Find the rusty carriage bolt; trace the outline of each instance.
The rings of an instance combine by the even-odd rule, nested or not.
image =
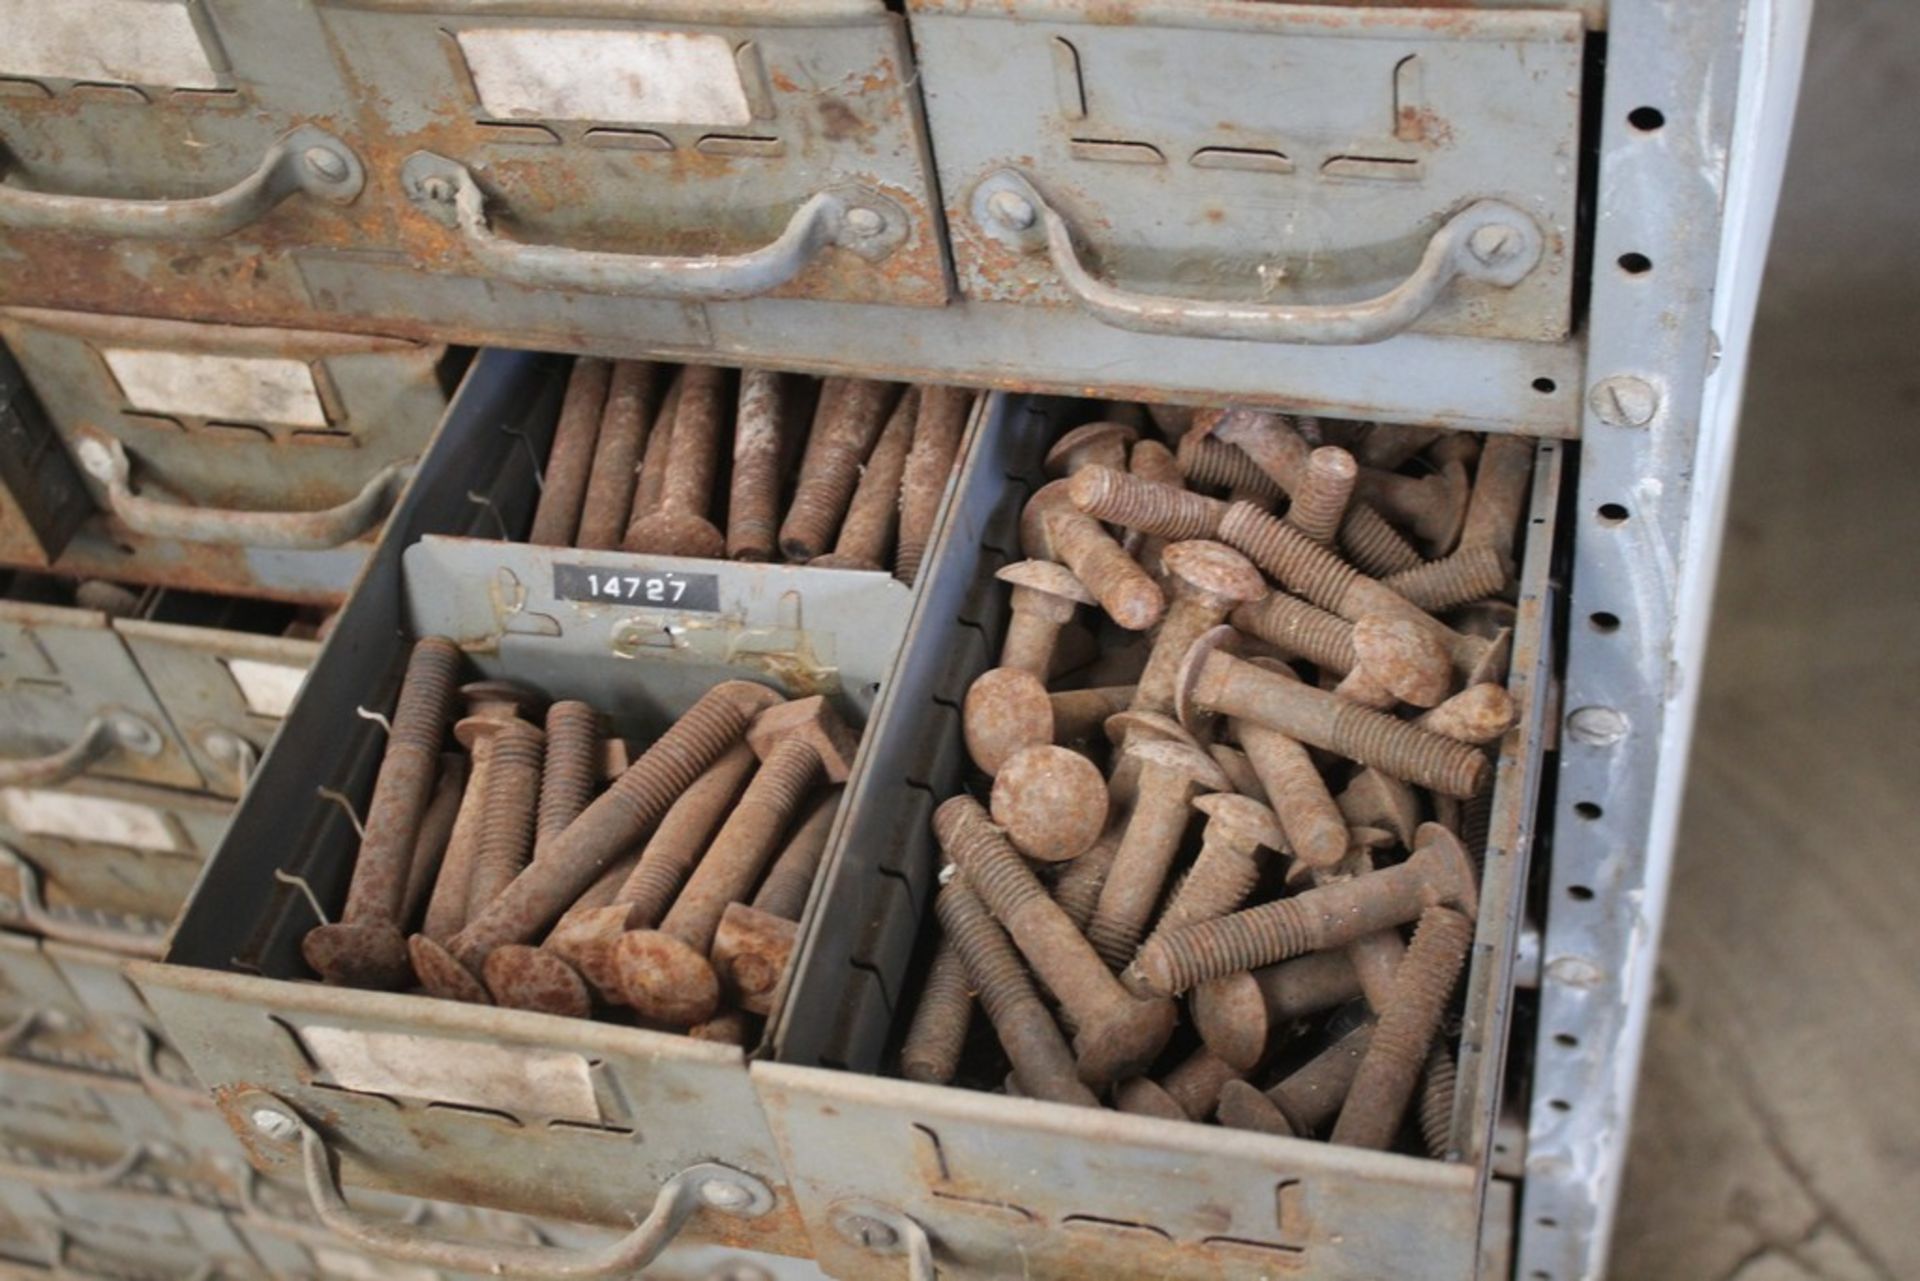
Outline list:
[[[1120,1111],[1184,1121],[1204,1121],[1214,1112],[1222,1088],[1229,1082],[1242,1079],[1243,1073],[1226,1064],[1202,1046],[1158,1080],[1141,1077],[1122,1083],[1114,1090],[1114,1104]]]
[[[465,970],[473,986],[488,953],[503,945],[526,942],[553,923],[614,860],[662,818],[672,804],[708,767],[741,738],[758,712],[782,698],[766,686],[746,681],[724,681],[710,689],[638,758],[515,880],[444,945],[418,934],[409,943],[417,974],[438,968],[448,989],[461,983],[455,970]]]
[[[1229,617],[1235,628],[1288,654],[1311,661],[1324,672],[1343,679],[1342,694],[1377,707],[1389,707],[1397,700],[1428,708],[1445,698],[1452,686],[1453,664],[1441,635],[1431,628],[1402,615],[1373,615],[1351,622],[1280,591],[1235,609]]]
[[[819,409],[806,445],[795,490],[779,532],[779,546],[789,560],[804,564],[825,553],[842,523],[865,463],[882,431],[900,389],[897,384],[860,379],[830,379],[822,391]]]
[[[1056,562],[1036,559],[1009,564],[996,573],[996,579],[1011,584],[1010,615],[998,665],[1027,671],[1043,681],[1049,678],[1060,630],[1073,619],[1077,606],[1099,603],[1069,568]]]
[[[431,891],[420,932],[443,942],[463,926],[468,916],[472,870],[480,848],[492,738],[487,727],[500,721],[516,719],[536,711],[544,699],[536,692],[506,681],[484,680],[462,686],[460,692],[466,704],[466,714],[454,726],[454,737],[468,751],[468,778],[445,853]]]
[[[974,997],[965,965],[950,936],[943,936],[920,994],[900,1055],[901,1073],[906,1079],[927,1084],[949,1084],[955,1078],[974,1010]],[[1078,1083],[1064,1040],[1059,1044],[1065,1063],[1064,1077]]]
[[[770,1015],[778,988],[787,974],[798,938],[799,922],[826,846],[840,799],[838,788],[821,797],[797,826],[766,875],[751,904],[730,903],[724,908],[712,945],[711,960],[720,981],[723,997],[749,1014]]]
[[[733,460],[727,516],[726,551],[729,559],[760,562],[773,560],[778,550],[779,501],[782,488],[782,465],[786,442],[787,416],[791,408],[785,376],[768,369],[744,369],[741,374],[733,448]]]
[[[535,832],[534,857],[579,816],[592,799],[599,778],[602,750],[599,715],[593,707],[580,700],[560,700],[549,705],[545,720],[545,752],[540,777]]]
[[[881,571],[895,534],[902,477],[920,402],[920,390],[910,386],[902,395],[864,465],[832,551],[810,563],[821,567]]]
[[[950,940],[1011,1063],[1022,1092],[1033,1098],[1098,1108],[1098,1099],[1079,1078],[1078,1066],[1061,1032],[1043,1004],[1001,924],[992,917],[976,892],[957,876],[942,887],[934,905],[946,939]]]
[[[1290,495],[1300,486],[1313,446],[1280,415],[1248,410],[1231,410],[1220,415],[1213,426],[1216,447],[1227,444],[1245,455]],[[1413,545],[1365,500],[1349,499],[1335,538],[1341,553],[1368,574],[1385,574],[1416,567],[1423,559]]]
[[[1131,706],[1136,685],[1112,685],[1053,692],[1047,695],[1052,714],[1054,742],[1069,746],[1092,743],[1100,734],[1106,720]]]
[[[1009,759],[1029,747],[1053,745],[1055,737],[1054,705],[1039,677],[1021,668],[1003,667],[988,670],[970,683],[962,703],[962,731],[971,760],[988,776],[995,776]]]
[[[1464,543],[1445,557],[1382,579],[1382,584],[1425,611],[1438,613],[1494,596],[1504,590],[1510,576],[1499,551],[1491,546]]]
[[[676,369],[669,381],[654,417],[635,479],[628,528],[637,520],[659,509],[665,486],[670,446],[685,379],[685,369]]]
[[[1207,815],[1201,846],[1195,860],[1159,917],[1148,940],[1164,932],[1220,916],[1238,908],[1252,892],[1261,875],[1260,850],[1283,850],[1285,841],[1282,829],[1270,807],[1235,793],[1225,792],[1196,797],[1192,806]]]
[[[1320,1131],[1339,1114],[1353,1084],[1354,1077],[1374,1035],[1375,1023],[1371,1019],[1351,1029],[1265,1092],[1243,1082],[1223,1085],[1215,1114],[1221,1124],[1233,1128],[1251,1130],[1287,1137],[1308,1137]]]
[[[726,371],[718,367],[689,365],[682,370],[678,404],[667,450],[659,507],[648,512],[637,508],[622,545],[629,552],[719,559],[726,552],[725,538],[707,516],[714,491],[720,436],[723,429]]]
[[[1314,541],[1324,546],[1333,546],[1352,496],[1358,474],[1357,464],[1350,452],[1336,446],[1321,446],[1308,454],[1284,519]]]
[[[1045,485],[1030,498],[1021,517],[1021,544],[1028,557],[1063,562],[1117,625],[1131,631],[1144,631],[1159,623],[1167,605],[1160,587],[1099,523],[1078,509],[1069,498],[1076,480],[1057,480]],[[1119,474],[1105,467],[1086,467],[1076,475]]]
[[[516,943],[498,947],[487,956],[483,969],[486,986],[500,1005],[583,1018],[592,1009],[596,993],[606,997],[618,989],[612,950],[626,932],[657,926],[734,802],[757,762],[753,750],[742,741],[728,748],[674,801],[635,860],[622,873],[604,901],[591,902],[592,888],[561,917],[539,948]]]
[[[1257,723],[1309,745],[1383,771],[1396,778],[1452,796],[1469,797],[1484,789],[1491,782],[1491,766],[1485,756],[1467,745],[1426,732],[1407,723],[1235,657],[1231,651],[1238,634],[1224,626],[1206,634],[1192,646],[1181,670],[1176,702],[1182,722],[1192,727],[1209,711]]]
[[[527,867],[532,852],[545,747],[544,731],[526,722],[517,720],[499,723],[492,731],[479,846],[470,875],[468,895],[469,915],[482,911]],[[416,965],[422,985],[435,997],[485,1004],[491,1000],[483,986],[466,971]]]
[[[1348,824],[1304,745],[1289,735],[1262,724],[1242,719],[1234,722],[1242,747],[1274,810],[1295,856],[1309,867],[1333,866],[1346,856],[1349,843]],[[1285,680],[1291,675],[1282,663],[1259,663]]]
[[[1471,916],[1478,906],[1472,859],[1452,834],[1436,824],[1423,824],[1412,857],[1395,867],[1315,887],[1302,893],[1166,933],[1142,950],[1133,967],[1149,992],[1180,994],[1207,980],[1274,963],[1309,952],[1345,946],[1361,937],[1415,920],[1429,905],[1452,905]]]
[[[1222,1061],[1241,1072],[1251,1072],[1270,1054],[1287,1030],[1300,1020],[1336,1008],[1361,995],[1360,981],[1347,954],[1341,950],[1312,953],[1249,971],[1240,971],[1200,984],[1188,1002],[1192,1021],[1204,1044]]]
[[[1130,452],[1125,470],[1132,475],[1148,481],[1185,489],[1185,480],[1173,451],[1158,441],[1148,439],[1137,442]],[[1161,574],[1159,558],[1167,539],[1130,529],[1121,543],[1157,581]]]
[[[1061,870],[1051,886],[1051,895],[1077,930],[1084,932],[1091,919],[1107,876],[1119,849],[1120,833],[1110,828],[1087,852],[1064,864],[1057,865]]]
[[[645,1017],[682,1027],[706,1020],[720,1007],[720,980],[708,955],[726,906],[742,898],[753,886],[800,805],[819,782],[845,783],[857,745],[857,736],[844,725],[822,695],[774,705],[759,714],[747,732],[747,741],[761,760],[760,767],[658,928],[630,931],[612,950],[619,998]]]
[[[1462,533],[1472,486],[1463,463],[1452,460],[1426,476],[1415,477],[1374,469],[1362,469],[1355,480],[1355,494],[1412,532],[1439,555],[1454,550]]]
[[[1101,465],[1123,470],[1126,466],[1130,448],[1138,438],[1138,430],[1126,424],[1112,421],[1096,421],[1071,429],[1057,440],[1046,454],[1043,466],[1047,475],[1054,478],[1068,477],[1086,466]]]
[[[1284,522],[1248,503],[1232,504],[1148,482],[1107,468],[1089,467],[1069,481],[1071,504],[1091,518],[1174,538],[1214,538],[1238,549],[1285,589],[1351,622],[1373,615],[1405,618],[1431,629],[1443,641],[1457,673],[1464,673],[1470,682],[1491,678],[1487,673],[1504,662],[1503,643],[1458,634]]]
[[[375,782],[342,919],[310,930],[302,940],[302,957],[326,982],[360,987],[393,988],[407,980],[409,969],[400,918],[411,859],[423,815],[432,795],[462,655],[451,639],[429,635],[414,643],[403,677],[383,758]]]
[[[1375,421],[1365,425],[1353,448],[1356,461],[1368,467],[1392,471],[1410,461],[1436,441],[1449,434],[1445,429]]]
[[[1504,685],[1488,682],[1470,686],[1415,719],[1412,724],[1428,732],[1469,744],[1489,744],[1501,738],[1518,722],[1518,709]]]
[[[403,926],[419,918],[436,881],[449,846],[468,781],[469,761],[462,753],[442,753],[434,792],[421,820],[409,864],[406,888],[397,924]]]
[[[973,391],[958,387],[928,386],[921,389],[920,408],[902,478],[898,534],[895,556],[895,576],[909,585],[915,581],[932,534],[938,511],[959,456],[960,444],[974,400]]]
[[[1182,473],[1190,482],[1228,491],[1248,501],[1270,505],[1287,494],[1287,487],[1281,485],[1249,455],[1225,440],[1216,438],[1210,433],[1195,431],[1180,440],[1176,456]]]
[[[1417,1123],[1428,1155],[1436,1159],[1450,1159],[1453,1151],[1453,1117],[1457,1087],[1457,1064],[1442,1035],[1435,1035],[1422,1070],[1417,1111]]]
[[[1122,752],[1137,762],[1138,778],[1136,796],[1113,862],[1085,934],[1100,957],[1114,972],[1124,969],[1137,951],[1182,844],[1191,816],[1190,802],[1196,793],[1226,791],[1232,785],[1215,761],[1190,740],[1158,738],[1133,741],[1131,737]]]
[[[1057,863],[1076,858],[1092,847],[1106,828],[1109,805],[1108,783],[1087,757],[1050,743],[1021,749],[1006,760],[994,777],[990,800],[993,820],[1004,829],[1008,840],[1022,853],[1041,862]]]
[[[1442,904],[1424,910],[1395,976],[1391,999],[1380,1013],[1371,1041],[1359,1065],[1331,1136],[1333,1143],[1377,1149],[1390,1147],[1401,1124],[1472,943],[1473,923],[1470,917]]]
[[[1201,635],[1222,623],[1235,607],[1267,596],[1268,586],[1258,569],[1240,553],[1220,543],[1207,540],[1185,540],[1165,547],[1160,558],[1172,597],[1154,639],[1147,664],[1138,681],[1133,708],[1165,714],[1173,711],[1176,677],[1188,647]]]
[[[1517,532],[1528,501],[1537,446],[1530,438],[1508,434],[1489,434],[1482,448],[1460,538],[1460,548],[1487,547],[1497,554],[1509,581],[1515,569],[1514,552]]]
[[[570,546],[575,543],[608,391],[611,368],[606,360],[582,356],[574,360],[544,472],[528,542],[537,546]]]
[[[934,812],[934,830],[941,847],[1010,936],[1076,1029],[1074,1048],[1082,1081],[1097,1085],[1138,1075],[1153,1061],[1172,1034],[1177,1015],[1171,1000],[1137,998],[1123,987],[975,801],[961,795],[945,802]]]
[[[637,470],[648,433],[648,416],[660,374],[658,367],[646,361],[620,360],[613,367],[574,545],[587,550],[618,550],[631,517]]]

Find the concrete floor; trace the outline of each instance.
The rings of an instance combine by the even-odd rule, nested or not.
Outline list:
[[[1820,0],[1794,152],[1759,326],[1685,818],[1613,1265],[1619,1281],[1786,1281],[1920,1278],[1920,736],[1920,343],[1920,97],[1920,7],[1911,0]]]

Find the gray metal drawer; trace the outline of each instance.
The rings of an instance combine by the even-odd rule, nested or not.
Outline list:
[[[1334,345],[1376,342],[1410,329],[1488,339],[1555,342],[1569,333],[1584,31],[1579,14],[1544,10],[1339,9],[1259,3],[1130,3],[1123,22],[1074,0],[1027,0],[989,7],[956,0],[916,0],[909,6],[961,288],[969,298],[1084,310],[1113,328],[1168,337]]]
[[[1549,564],[1560,479],[1558,445],[1540,445],[1510,686],[1525,716],[1500,753],[1468,995],[1452,1141],[1461,1160],[1441,1162],[878,1077],[910,998],[909,969],[932,901],[937,853],[928,821],[936,803],[959,790],[965,758],[959,728],[963,694],[972,677],[993,664],[1007,609],[993,570],[1019,555],[1015,526],[1042,448],[1059,434],[1046,406],[996,398],[982,425],[906,650],[877,715],[869,749],[878,763],[847,798],[851,817],[818,892],[793,991],[774,1028],[772,1060],[755,1063],[752,1077],[775,1133],[823,1268],[839,1278],[899,1276],[899,1254],[872,1248],[837,1226],[852,1212],[888,1222],[905,1245],[913,1222],[933,1240],[941,1277],[1108,1275],[1202,1276],[1283,1274],[1317,1278],[1446,1277],[1473,1275],[1483,1223],[1492,1178],[1492,1133],[1506,1065],[1513,978],[1547,714]]]
[[[446,408],[454,366],[444,345],[390,339],[11,308],[0,313],[0,331],[81,473],[100,516],[84,525],[55,564],[61,572],[213,590],[263,590],[296,597],[316,579],[343,592],[398,492],[423,454]]]
[[[209,855],[220,841],[232,812],[231,802],[205,794],[102,779],[76,778],[56,786],[14,785],[0,787],[0,896],[8,924],[44,935],[131,955],[157,955]]]

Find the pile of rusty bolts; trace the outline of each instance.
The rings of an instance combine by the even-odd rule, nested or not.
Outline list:
[[[465,657],[450,639],[428,635],[411,649],[341,919],[310,930],[301,948],[308,965],[327,982],[380,990],[421,986],[432,996],[579,1017],[600,1013],[742,1045],[775,999],[858,739],[823,697],[788,699],[758,683],[728,680],[712,687],[642,752],[605,735],[601,716],[584,701],[548,701],[532,690],[498,679],[459,684]],[[445,751],[448,732],[465,752]]]
[[[967,389],[835,377],[818,380],[773,371],[579,358],[572,367],[529,539],[532,544],[890,572],[911,584],[928,544],[939,504],[954,468],[974,394]]]
[[[1496,746],[1517,719],[1507,688],[1516,533],[1529,492],[1534,448],[1527,440],[1226,410],[1195,414],[1173,449],[1140,426],[1107,421],[1078,427],[1058,441],[1022,518],[1023,561],[1004,567],[1012,609],[999,664],[971,684],[962,713],[969,756],[990,782],[941,804],[932,821],[942,853],[938,948],[902,1052],[902,1074],[926,1082],[978,1081],[1031,1097],[1389,1149],[1411,1116],[1432,1155],[1447,1154],[1455,1068],[1447,1021],[1472,940]],[[976,1000],[1001,1051],[964,1048]]]

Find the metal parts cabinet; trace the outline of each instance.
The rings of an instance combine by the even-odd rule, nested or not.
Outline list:
[[[0,303],[228,324],[338,330],[394,339],[760,364],[1046,392],[1264,404],[1346,417],[1521,432],[1563,445],[1559,630],[1541,632],[1557,681],[1548,810],[1515,818],[1545,875],[1496,1000],[1527,1003],[1533,1040],[1483,1064],[1470,1109],[1526,1108],[1490,1137],[1491,1194],[1445,1210],[1449,1252],[1397,1254],[1395,1228],[1329,1252],[1328,1276],[1468,1263],[1467,1237],[1527,1281],[1598,1277],[1618,1186],[1672,846],[1751,317],[1804,44],[1805,0],[1451,0],[1430,6],[1042,0],[689,4],[615,0],[79,0],[58,10],[0,0],[2,25],[31,34],[0,55]],[[856,1179],[818,1173],[845,1126],[791,1108],[769,1128],[751,1091],[702,1115],[768,1136],[766,1163],[810,1220]],[[754,1067],[761,1101],[835,1094],[884,1127],[921,1103],[893,1083],[789,1063]],[[1354,1161],[1333,1176],[1357,1206],[1400,1228],[1464,1171],[1434,1166],[1421,1192]],[[1040,1142],[1051,1121],[977,1100],[948,1114],[982,1152],[1033,1116],[1018,1142]],[[947,1166],[890,1150],[867,1192],[938,1198]],[[959,1275],[992,1267],[1009,1237],[985,1227],[942,1234],[940,1260]],[[820,1264],[839,1275],[898,1275],[916,1259],[846,1250],[814,1233]],[[787,1022],[794,1047],[893,1015],[885,990],[843,1004],[844,1025]],[[1269,1152],[1231,1136],[1185,1149],[1187,1159],[1265,1170]],[[1121,1203],[1160,1202],[1162,1189],[1104,1172],[1076,1172]],[[861,848],[903,883],[902,836],[880,824]],[[1121,1119],[1107,1137],[1138,1148],[1180,1149],[1167,1131]],[[462,396],[507,393],[489,353]],[[160,1005],[184,981],[149,968],[141,978]],[[928,656],[909,647],[888,678],[902,688]],[[647,69],[636,83],[592,72],[608,62]],[[138,47],[99,33],[138,29]]]

